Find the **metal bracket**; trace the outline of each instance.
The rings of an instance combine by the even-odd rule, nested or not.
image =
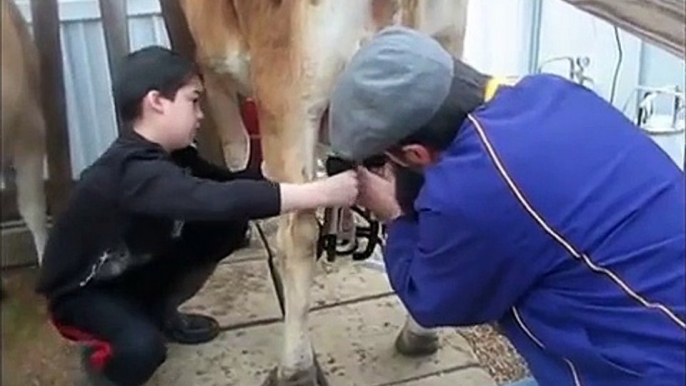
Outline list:
[[[317,261],[325,252],[327,261],[334,262],[337,256],[343,256],[352,255],[352,259],[356,261],[360,261],[368,259],[373,253],[376,247],[382,244],[382,227],[380,223],[369,210],[354,206],[349,209],[355,214],[364,219],[367,225],[362,227],[353,220],[353,225],[355,228],[354,237],[352,241],[354,248],[343,250],[339,249],[339,236],[341,229],[341,221],[343,208],[326,208],[323,221],[320,225],[320,233],[317,244]],[[326,170],[328,175],[333,175],[347,171],[356,168],[355,164],[337,157],[331,156],[326,161]],[[366,239],[366,247],[361,251],[357,251],[358,247],[362,239]]]
[[[337,256],[352,256],[353,261],[361,261],[366,260],[371,257],[377,246],[383,245],[382,237],[383,233],[383,228],[380,222],[374,218],[371,212],[357,206],[349,208],[355,213],[364,219],[368,225],[364,226],[355,225],[353,248],[343,250],[339,249],[338,234],[336,231],[326,231],[332,229],[328,225],[338,223],[337,219],[340,218],[340,208],[327,208],[327,211],[338,212],[338,215],[333,215],[328,218],[328,223],[326,213],[324,223],[320,225],[320,234],[317,245],[317,261],[321,258],[324,253],[328,262],[334,262]],[[362,244],[360,241],[366,239],[365,247],[362,251],[358,251],[358,247]]]
[[[569,65],[568,76],[569,79],[583,86],[589,84],[592,88],[595,84],[593,79],[585,74],[587,69],[590,65],[591,61],[589,57],[583,56],[574,57],[570,56],[563,56],[561,57],[555,57],[547,60],[539,64],[536,72],[541,74],[543,66],[554,62],[567,61]]]

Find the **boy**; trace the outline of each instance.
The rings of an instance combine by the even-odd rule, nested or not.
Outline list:
[[[53,228],[46,249],[37,291],[46,297],[53,323],[67,339],[88,342],[86,371],[93,385],[137,386],[144,384],[164,360],[166,340],[189,344],[205,343],[218,335],[219,327],[215,320],[207,316],[180,314],[176,308],[199,290],[221,260],[244,243],[249,220],[268,217],[295,210],[351,205],[357,194],[357,181],[353,172],[302,185],[274,183],[248,171],[236,173],[203,161],[191,145],[203,114],[198,103],[203,91],[199,74],[194,64],[165,48],[149,47],[130,54],[125,60],[113,87],[115,103],[126,129],[100,158],[85,170],[71,197],[67,208]]]

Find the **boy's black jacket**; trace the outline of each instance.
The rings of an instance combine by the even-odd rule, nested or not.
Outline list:
[[[144,263],[146,258],[157,255],[172,243],[174,229],[185,222],[196,221],[235,221],[239,222],[278,215],[280,208],[280,191],[277,184],[263,179],[259,172],[232,172],[203,160],[192,146],[169,154],[159,145],[149,141],[133,132],[118,137],[104,154],[83,172],[70,197],[67,207],[51,230],[35,291],[51,299],[84,286],[92,279],[97,278],[107,260],[125,260],[124,269]],[[120,268],[106,274],[111,276],[121,274]]]

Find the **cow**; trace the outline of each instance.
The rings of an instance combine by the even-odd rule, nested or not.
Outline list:
[[[226,164],[233,169],[243,169],[248,163],[249,138],[241,120],[239,99],[241,95],[255,99],[260,129],[264,173],[272,180],[295,183],[315,179],[316,149],[320,138],[319,133],[334,83],[348,61],[363,43],[383,27],[400,23],[430,34],[455,56],[462,57],[468,0],[180,0],[180,5],[196,47],[195,57],[203,72],[210,114],[217,123]],[[284,287],[285,309],[284,338],[280,362],[264,384],[309,386],[317,384],[312,348],[308,334],[308,313],[310,305],[310,289],[313,279],[318,228],[314,212],[301,212],[281,217],[277,237]],[[423,329],[409,317],[399,337],[397,347],[404,347],[406,353],[432,351],[419,346],[435,345],[435,332]],[[408,331],[419,331],[427,339],[408,340]]]
[[[44,162],[46,155],[46,146],[45,142],[46,126],[41,100],[40,58],[27,24],[13,0],[0,0],[2,9],[1,72],[1,120],[2,164],[3,178],[6,183],[12,166],[14,170],[18,210],[32,235],[39,265],[42,263],[43,252],[47,238],[46,196],[44,189]]]

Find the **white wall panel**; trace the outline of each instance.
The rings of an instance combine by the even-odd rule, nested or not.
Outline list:
[[[494,0],[484,1],[472,0],[469,4],[464,60],[483,72],[505,76],[520,76],[527,73],[530,60],[530,40],[533,5],[536,0]]]
[[[640,51],[641,43],[639,39],[627,33],[619,31],[619,37],[623,55],[616,83],[614,77],[619,57],[619,51],[613,27],[608,23],[590,15],[560,0],[548,0],[543,2],[541,22],[539,53],[539,62],[562,56],[587,57],[591,60],[586,74],[594,81],[593,89],[603,97],[610,99],[613,85],[615,86],[614,104],[618,106],[623,104],[639,81]],[[544,67],[544,71],[566,75],[568,67],[566,63],[561,62]]]

